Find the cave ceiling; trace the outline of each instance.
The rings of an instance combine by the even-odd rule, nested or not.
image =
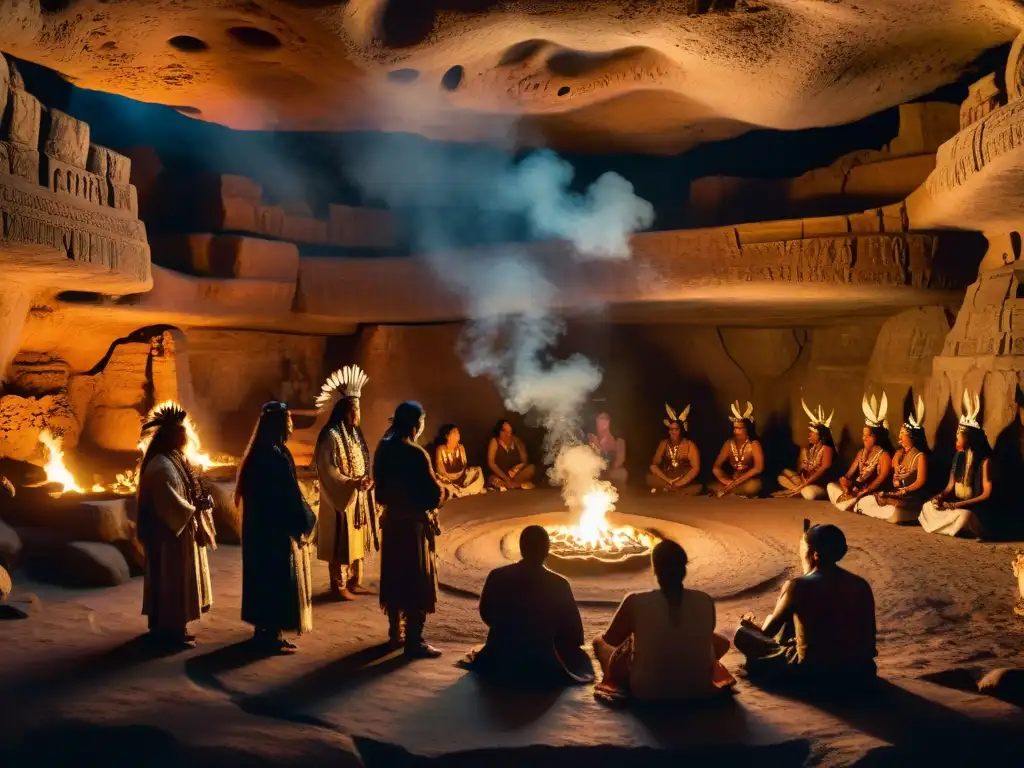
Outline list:
[[[55,70],[78,86],[174,107],[197,118],[240,129],[323,131],[346,130],[402,130],[444,140],[475,141],[513,134],[520,142],[586,151],[678,152],[699,143],[729,137],[756,127],[794,129],[843,124],[921,96],[958,79],[980,53],[1010,41],[1024,25],[1024,7],[1015,0],[637,0],[622,2],[433,0],[0,0],[0,49]]]

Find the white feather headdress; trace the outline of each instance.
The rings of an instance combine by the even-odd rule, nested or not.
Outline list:
[[[886,418],[888,406],[887,397],[883,390],[880,403],[876,399],[873,394],[869,400],[867,395],[864,395],[862,402],[862,410],[866,419],[865,424],[870,427],[874,428],[883,427],[888,428],[888,424]]]
[[[925,412],[925,405],[922,397],[918,395],[915,412],[907,417],[904,427],[911,429],[919,430],[923,429],[923,424]]]
[[[323,385],[320,393],[316,399],[315,406],[318,411],[325,411],[333,407],[342,397],[357,398],[361,397],[361,391],[368,381],[368,375],[357,365],[349,365],[332,373]]]
[[[972,398],[966,388],[962,396],[962,412],[959,419],[959,424],[964,427],[982,428],[978,420],[981,410],[980,396],[976,394]]]
[[[730,406],[731,412],[730,420],[734,422],[739,421],[747,420],[754,421],[752,416],[754,408],[750,401],[746,401],[746,407],[741,416],[740,406],[740,402],[737,400]]]
[[[811,410],[802,397],[801,404],[810,421],[810,426],[814,427],[820,425],[826,428],[830,428],[831,422],[834,416],[834,408],[826,420],[822,406],[818,404],[816,413]]]
[[[687,405],[685,409],[678,413],[667,404],[665,404],[665,408],[668,418],[662,421],[667,428],[674,421],[682,422],[685,426],[687,418],[691,409],[691,405]]]

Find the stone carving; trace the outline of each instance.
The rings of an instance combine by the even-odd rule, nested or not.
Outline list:
[[[1012,102],[994,111],[941,146],[937,155],[936,170],[929,176],[926,186],[929,193],[937,197],[964,184],[972,177],[1000,157],[1024,145],[1024,100]]]
[[[43,112],[43,124],[46,135],[43,151],[46,155],[81,169],[85,169],[89,152],[89,139],[90,133],[88,124],[76,119],[57,109],[49,108]]]
[[[107,181],[97,175],[81,169],[48,154],[43,155],[45,162],[45,175],[50,191],[60,194],[69,195],[91,204],[101,206],[105,204],[107,197]]]
[[[9,102],[8,111],[10,118],[7,128],[6,135],[0,135],[1,138],[34,150],[38,149],[40,131],[41,109],[40,102],[33,96],[24,90],[12,88],[9,92]]]
[[[131,167],[131,159],[99,145],[92,144],[89,148],[86,170],[108,180],[114,184],[125,185],[129,184]]]
[[[10,142],[0,141],[0,175],[7,173],[24,179],[33,183],[38,183],[39,177],[39,155],[37,151]]]
[[[961,106],[960,115],[960,129],[964,130],[1005,104],[1005,94],[999,86],[995,73],[991,73],[970,86],[967,97]]]
[[[1024,98],[1024,35],[1018,35],[1011,47],[1005,70],[1005,84],[1008,101],[1012,101]]]

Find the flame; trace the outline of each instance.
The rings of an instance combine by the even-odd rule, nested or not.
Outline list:
[[[649,547],[654,544],[651,536],[630,526],[612,527],[606,519],[607,513],[614,510],[614,495],[607,490],[597,487],[583,495],[580,519],[576,526],[563,526],[548,529],[552,542],[552,549],[577,551],[581,554],[603,551],[615,553],[628,548]]]
[[[49,430],[43,430],[39,435],[39,442],[43,444],[48,453],[48,459],[43,468],[46,474],[47,482],[56,483],[62,485],[62,493],[75,493],[82,494],[86,491],[77,484],[73,476],[64,463],[63,459],[64,455],[61,449],[62,441],[50,434]]]

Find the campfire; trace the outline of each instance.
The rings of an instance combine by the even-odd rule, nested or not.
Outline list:
[[[588,558],[614,562],[647,555],[656,542],[654,536],[644,531],[628,526],[613,527],[606,518],[607,514],[614,510],[614,496],[606,490],[596,488],[583,496],[581,513],[578,524],[574,526],[550,526],[546,528],[551,541],[551,554],[555,559]]]
[[[117,473],[115,480],[107,486],[96,482],[88,491],[77,481],[64,462],[63,443],[61,439],[45,430],[39,434],[39,440],[47,451],[47,460],[43,467],[46,474],[46,483],[53,486],[61,486],[61,491],[50,495],[112,493],[123,496],[132,495],[137,491],[139,477],[138,464],[133,468]],[[187,419],[185,424],[188,436],[188,444],[185,450],[185,456],[191,464],[205,472],[214,467],[230,466],[232,462],[216,460],[203,450],[197,431],[191,420]],[[139,442],[140,460],[148,445],[148,440],[144,438]]]

